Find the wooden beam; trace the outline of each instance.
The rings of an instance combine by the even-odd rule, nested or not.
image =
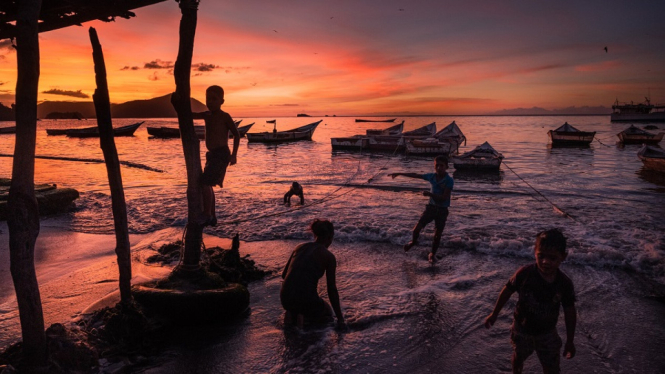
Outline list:
[[[80,26],[82,23],[97,20],[108,22],[112,21],[115,17],[128,18],[136,16],[131,10],[159,3],[167,0],[123,0],[121,1],[108,2],[96,1],[88,1],[81,3],[71,4],[68,2],[56,2],[52,1],[48,2],[49,6],[43,6],[40,15],[39,32],[45,32],[76,25]],[[10,23],[16,20],[16,15],[12,8],[0,6],[0,40],[16,37],[16,26]]]

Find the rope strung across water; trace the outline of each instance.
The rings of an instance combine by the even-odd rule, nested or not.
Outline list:
[[[360,160],[359,158],[358,167],[355,173],[350,177],[339,187],[322,198],[311,203],[296,207],[286,211],[266,214],[250,218],[219,222],[218,224],[236,225],[236,224],[254,221],[260,219],[284,215],[288,214],[330,201],[334,200],[347,194],[362,186],[371,183],[376,176],[380,174],[383,169],[391,159],[388,160],[380,167],[378,172],[371,177],[365,182],[357,186],[352,187],[348,187],[348,185],[356,176],[360,171]],[[335,194],[344,188],[348,188],[348,190],[335,196]],[[391,155],[394,156],[399,148],[399,140],[397,146]]]
[[[35,158],[40,159],[58,160],[67,161],[83,162],[94,163],[105,163],[105,161],[100,159],[76,158],[65,157],[59,156],[52,156],[36,155]],[[119,161],[119,163],[128,167],[141,169],[160,173],[164,173],[164,171],[159,169],[153,168],[149,166],[137,163],[130,162],[126,161]],[[13,155],[9,154],[0,154],[0,157],[14,157]]]
[[[576,222],[578,221],[572,216],[566,212],[564,211],[555,204],[539,191],[535,188],[519,175],[504,161],[503,164],[505,166],[514,174],[528,186],[539,195],[544,199],[558,212],[564,216]]]

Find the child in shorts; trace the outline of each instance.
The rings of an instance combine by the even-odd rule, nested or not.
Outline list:
[[[237,155],[240,136],[233,120],[229,114],[221,110],[221,106],[224,102],[224,91],[221,86],[212,85],[206,91],[206,105],[209,111],[198,113],[193,113],[193,119],[204,119],[205,125],[205,141],[208,152],[206,152],[206,163],[202,174],[204,221],[204,226],[215,226],[217,222],[215,211],[215,200],[213,186],[223,187],[223,183],[228,165],[235,165],[237,161]],[[228,148],[228,137],[233,135],[233,152]]]
[[[574,335],[576,326],[576,316],[574,287],[572,281],[559,269],[560,263],[566,259],[566,238],[559,229],[552,229],[538,233],[536,238],[535,249],[536,262],[522,267],[511,277],[500,293],[493,311],[485,320],[485,327],[489,329],[495,322],[502,308],[514,292],[518,292],[519,297],[516,305],[511,333],[511,340],[513,348],[512,363],[513,373],[522,373],[523,365],[526,359],[535,351],[545,373],[560,373],[560,352],[562,341],[557,332],[556,325],[558,320],[560,307],[563,306],[567,337],[563,353],[568,359],[575,357]]]
[[[414,228],[412,234],[412,240],[404,246],[404,251],[406,252],[416,245],[421,231],[428,224],[434,220],[435,222],[435,232],[432,245],[432,250],[428,257],[429,262],[433,264],[436,260],[436,253],[440,244],[441,237],[448,217],[451,195],[454,184],[453,178],[447,173],[448,163],[448,159],[445,155],[440,155],[435,158],[434,162],[435,173],[420,174],[414,173],[395,173],[389,174],[393,179],[398,176],[404,176],[412,178],[427,180],[431,185],[431,191],[423,191],[423,195],[430,198],[428,203],[418,222]]]

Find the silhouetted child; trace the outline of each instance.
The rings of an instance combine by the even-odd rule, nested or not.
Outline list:
[[[315,237],[315,241],[299,244],[292,253],[282,273],[283,282],[281,287],[280,296],[281,303],[285,311],[285,324],[296,323],[301,327],[307,323],[315,324],[332,322],[333,311],[339,327],[345,327],[344,317],[341,309],[338,291],[336,285],[336,257],[328,249],[334,240],[334,227],[330,221],[317,219],[311,224],[310,228]],[[330,304],[326,303],[318,294],[318,280],[326,275],[327,292]]]
[[[539,233],[536,238],[535,249],[536,263],[521,267],[510,279],[501,291],[493,311],[485,320],[485,327],[489,329],[495,322],[502,308],[514,292],[518,292],[519,296],[514,314],[514,320],[511,330],[511,339],[513,347],[512,364],[514,373],[522,373],[524,361],[535,351],[545,373],[560,373],[560,351],[562,343],[556,328],[560,306],[563,306],[567,337],[563,355],[570,359],[575,356],[574,335],[576,324],[576,316],[574,288],[572,281],[558,268],[567,255],[566,248],[566,238],[557,228]]]
[[[412,236],[412,240],[404,246],[404,252],[409,251],[413,246],[417,244],[420,233],[424,227],[433,220],[435,221],[435,233],[432,245],[432,250],[428,257],[430,263],[436,262],[436,255],[449,212],[450,201],[454,183],[453,179],[446,171],[448,167],[448,157],[440,155],[435,158],[434,168],[436,173],[419,174],[413,173],[395,173],[389,174],[393,179],[399,175],[414,178],[427,180],[431,185],[431,191],[423,191],[423,195],[430,198],[428,203],[418,222],[413,230]]]
[[[301,205],[304,205],[304,194],[302,186],[297,182],[293,182],[291,186],[289,191],[284,195],[284,204],[290,205],[290,200],[293,195],[299,196]]]
[[[205,119],[205,142],[207,150],[206,155],[206,162],[202,176],[203,194],[203,201],[205,220],[204,225],[215,226],[217,222],[215,211],[215,200],[213,186],[223,187],[227,166],[236,164],[240,136],[232,118],[229,114],[221,110],[221,106],[224,102],[224,92],[221,86],[212,85],[206,91],[206,105],[209,111],[198,113],[193,113],[193,119]],[[229,132],[233,137],[233,152],[229,150],[228,144]]]

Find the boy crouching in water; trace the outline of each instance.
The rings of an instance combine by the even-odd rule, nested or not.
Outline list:
[[[501,309],[515,291],[519,294],[514,314],[514,320],[511,331],[511,339],[513,347],[512,363],[513,373],[522,373],[524,361],[535,351],[545,373],[560,373],[560,359],[559,354],[562,343],[556,329],[560,306],[563,306],[567,336],[563,354],[569,359],[575,356],[576,350],[573,342],[576,323],[575,295],[572,281],[558,268],[567,255],[566,248],[566,239],[559,229],[551,229],[537,234],[535,249],[536,264],[522,266],[510,279],[501,291],[493,311],[485,320],[485,327],[489,329],[495,322]]]

